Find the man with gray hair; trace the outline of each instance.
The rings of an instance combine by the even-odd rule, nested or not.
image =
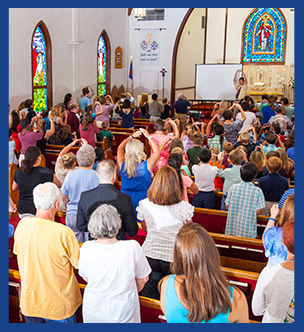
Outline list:
[[[98,207],[103,204],[109,204],[115,207],[120,215],[122,224],[116,238],[119,240],[126,240],[126,234],[129,236],[135,236],[138,231],[138,227],[132,202],[130,196],[121,192],[114,187],[114,183],[116,179],[116,167],[113,160],[106,159],[100,162],[97,167],[97,175],[100,181],[99,185],[94,189],[83,192],[82,193],[78,204],[77,219],[76,225],[79,230],[86,233],[88,230],[87,226],[91,215],[95,210]]]
[[[180,121],[180,132],[182,132],[183,131],[187,121],[188,106],[189,107],[192,105],[188,100],[186,96],[185,97],[183,93],[179,93],[178,95],[178,99],[174,102],[173,106],[175,110],[175,115]]]
[[[15,231],[14,238],[14,247],[13,252],[17,255],[18,265],[22,281],[20,305],[21,311],[25,318],[27,323],[45,323],[49,322],[76,323],[76,311],[82,303],[82,298],[77,280],[73,268],[78,269],[79,251],[79,245],[73,232],[67,227],[59,223],[55,222],[55,215],[58,210],[60,197],[60,191],[54,183],[46,182],[35,187],[33,191],[33,199],[36,209],[36,215],[33,217],[25,217],[19,223]]]
[[[78,204],[80,197],[81,193],[88,190],[92,189],[98,186],[99,182],[99,178],[97,177],[96,173],[92,168],[95,161],[95,152],[93,147],[89,144],[85,144],[81,146],[77,152],[76,157],[79,168],[69,172],[64,181],[63,185],[61,189],[62,195],[62,199],[63,203],[67,206],[66,217],[66,225],[71,228],[74,232],[78,241],[82,243],[88,240],[88,233],[79,230],[76,226],[76,220]]]

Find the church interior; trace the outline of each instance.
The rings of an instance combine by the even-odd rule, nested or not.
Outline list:
[[[294,298],[290,298],[283,317],[275,318],[270,311],[258,314],[254,307],[263,270],[268,268],[271,254],[265,245],[263,236],[270,226],[280,228],[280,244],[284,225],[278,226],[284,215],[282,206],[273,219],[272,206],[289,201],[287,195],[294,195],[294,140],[295,8],[9,8],[9,113],[17,112],[19,128],[15,137],[27,131],[31,121],[24,126],[20,111],[27,108],[36,113],[37,118],[46,111],[52,114],[57,106],[63,104],[68,93],[70,98],[65,114],[70,113],[71,106],[80,109],[78,126],[82,128],[86,112],[81,106],[88,87],[92,114],[96,116],[94,150],[102,149],[105,159],[113,160],[117,168],[117,177],[112,181],[115,188],[123,192],[124,180],[118,166],[121,158],[121,149],[127,139],[134,140],[133,134],[142,129],[141,136],[137,135],[145,152],[148,166],[155,152],[153,139],[157,136],[156,118],[170,127],[167,135],[184,143],[187,135],[192,149],[196,146],[207,150],[218,147],[219,141],[212,146],[210,139],[217,136],[212,121],[225,128],[224,140],[217,152],[211,151],[210,166],[222,169],[221,156],[227,154],[228,164],[223,170],[236,168],[229,155],[243,142],[240,128],[229,152],[225,152],[225,144],[229,141],[225,126],[230,125],[230,119],[223,116],[227,109],[233,115],[231,122],[237,122],[240,115],[244,121],[243,114],[254,113],[254,121],[246,127],[254,147],[243,152],[248,157],[241,164],[255,164],[249,154],[263,154],[263,164],[258,171],[262,174],[262,167],[271,175],[268,151],[283,150],[284,158],[278,153],[283,172],[280,176],[287,183],[278,199],[267,199],[259,177],[248,181],[265,194],[265,203],[272,202],[265,214],[255,213],[254,236],[227,234],[227,227],[232,209],[222,209],[221,204],[230,197],[229,191],[224,193],[226,179],[217,176],[220,190],[213,184],[214,207],[206,208],[194,205],[193,198],[203,190],[197,176],[190,170],[186,175],[195,186],[186,191],[187,201],[193,210],[191,221],[204,227],[213,240],[220,256],[221,270],[229,285],[240,289],[247,308],[246,319],[238,322],[261,323],[272,317],[274,322],[294,319],[293,311],[286,319],[287,311],[294,310]],[[28,158],[20,146],[12,150],[15,160],[9,164],[9,196],[14,208],[9,211],[9,224],[13,226],[15,234],[9,238],[9,323],[25,323],[31,315],[23,312],[25,305],[21,298],[23,276],[16,248],[17,227],[25,216],[19,209],[19,200],[24,194],[17,180],[23,164],[21,158]],[[161,299],[139,295],[140,322],[145,323],[165,323],[170,321],[163,309]],[[47,138],[37,167],[46,167],[55,176],[58,159],[68,144],[56,144]],[[168,103],[168,119],[150,113],[150,120],[141,116],[143,95],[147,95],[149,105],[157,99],[163,111]],[[105,97],[111,105],[121,100],[119,118],[108,117],[108,126],[101,125],[98,112],[104,108],[101,100]],[[126,241],[133,239],[143,246],[149,234],[148,221],[137,220],[138,234],[125,236]],[[285,246],[285,260],[277,261],[289,271],[293,271],[294,256]],[[189,102],[187,124],[176,107],[181,98]],[[123,108],[131,108],[133,125],[125,128],[122,124],[125,114],[120,113]],[[57,223],[66,225],[67,210],[58,208],[53,218]],[[74,265],[75,274],[82,298],[88,286]],[[166,163],[171,153],[168,141],[159,143],[159,156],[166,152]],[[75,313],[77,322],[84,322],[83,305],[79,305]],[[252,108],[239,111],[246,95],[250,97]],[[265,137],[275,127],[279,127],[272,144]],[[83,142],[69,147],[71,153],[76,156]],[[183,165],[189,165],[190,156],[182,149]],[[54,133],[60,126],[57,115],[50,118],[55,124]],[[160,168],[155,172],[152,167],[150,182],[156,180]],[[225,112],[217,116],[222,101],[226,101]],[[239,97],[241,81],[245,82],[246,92]],[[100,136],[105,129],[112,133],[112,138]],[[72,140],[84,138],[80,128]],[[267,106],[271,113],[266,122],[264,111]],[[194,142],[195,135],[203,136],[200,144]],[[195,166],[204,163],[197,153]],[[40,132],[37,119],[31,123]],[[65,127],[69,121],[65,115],[62,119]],[[67,189],[62,181],[61,194]],[[186,130],[193,123],[193,133]],[[288,295],[294,295],[289,284]],[[269,119],[275,116],[276,126]],[[295,219],[292,213],[286,222]],[[31,100],[29,108],[23,103]],[[273,109],[270,99],[274,96]],[[44,131],[45,136],[52,128]],[[268,147],[276,144],[273,150]],[[10,122],[9,129],[14,129]],[[125,151],[122,158],[127,158]]]

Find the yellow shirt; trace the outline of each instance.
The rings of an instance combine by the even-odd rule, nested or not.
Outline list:
[[[74,273],[73,266],[78,269],[79,249],[79,245],[75,236],[72,230],[66,226],[52,221],[36,218],[25,217],[19,222],[14,235],[14,252],[17,256],[18,264],[22,282],[20,306],[22,312],[25,316],[38,317],[54,320],[61,320],[71,317],[82,303],[82,298],[76,277]]]

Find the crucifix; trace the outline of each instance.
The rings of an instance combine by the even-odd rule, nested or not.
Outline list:
[[[162,94],[162,98],[164,98],[164,85],[165,73],[168,72],[164,69],[166,68],[161,68],[163,69],[159,72],[162,73],[163,81]]]

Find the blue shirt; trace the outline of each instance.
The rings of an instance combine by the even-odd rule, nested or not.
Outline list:
[[[269,120],[271,117],[276,115],[274,110],[271,110],[270,106],[269,105],[265,105],[264,107],[263,105],[262,111],[263,115],[263,119],[261,125],[263,126],[264,124],[269,122]]]
[[[89,105],[90,103],[90,99],[86,97],[82,97],[79,102],[79,105],[81,110],[85,110],[85,107]]]
[[[295,154],[294,151],[294,147],[292,147],[287,150],[287,154],[288,158],[292,159],[294,162],[294,158]]]
[[[282,227],[273,226],[275,227],[271,227],[265,232],[264,232],[263,236],[265,251],[265,256],[269,258],[268,259],[267,265],[272,265],[279,264],[285,261],[286,260],[288,251],[286,247],[282,242]]]
[[[188,100],[181,99],[179,99],[174,102],[173,106],[175,109],[176,113],[183,114],[187,114],[188,108],[189,106],[190,108],[191,104]]]
[[[269,173],[269,174],[259,179],[258,186],[262,190],[265,197],[265,201],[278,202],[279,202],[284,193],[289,187],[288,182],[286,178],[277,173]]]
[[[78,204],[82,192],[93,189],[98,186],[100,182],[95,170],[91,170],[83,169],[76,169],[68,173],[64,181],[63,185],[61,189],[62,194],[67,195],[69,199],[69,201],[67,205],[67,209],[66,214],[77,215]]]
[[[131,108],[130,112],[127,114],[121,110],[120,109],[119,115],[122,119],[121,128],[130,128],[134,126],[133,115],[133,108]]]
[[[294,189],[289,189],[285,191],[278,204],[278,208],[281,210],[282,209],[285,202],[285,201],[289,195],[294,194]]]
[[[181,303],[178,298],[177,295],[174,284],[176,275],[170,275],[168,279],[165,292],[165,296],[164,303],[167,321],[167,323],[189,323],[187,316],[189,312]],[[230,313],[230,309],[225,313],[221,313],[215,316],[215,317],[208,321],[208,323],[229,323],[228,317]],[[228,286],[231,303],[233,300],[233,287]],[[207,323],[203,321],[199,323]]]

